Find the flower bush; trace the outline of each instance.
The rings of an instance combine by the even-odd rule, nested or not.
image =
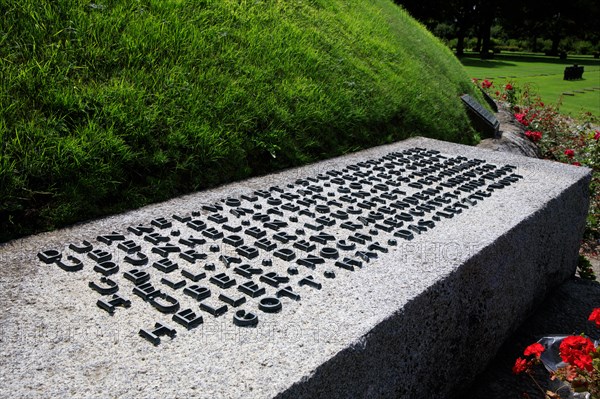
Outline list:
[[[581,249],[587,254],[595,256],[600,255],[600,131],[598,127],[600,120],[589,113],[582,114],[577,120],[559,113],[560,103],[556,106],[544,103],[541,98],[534,93],[530,85],[525,84],[520,87],[514,83],[508,83],[497,89],[491,89],[494,83],[488,80],[480,81],[474,80],[475,84],[479,86],[498,101],[506,105],[513,112],[515,119],[526,128],[525,136],[538,145],[544,158],[569,164],[575,166],[583,166],[591,168],[593,173],[590,188],[590,206],[586,225],[585,240]]]
[[[571,335],[564,338],[559,347],[559,355],[565,366],[559,367],[555,372],[551,372],[551,379],[558,379],[569,383],[574,392],[589,392],[592,398],[600,398],[600,347],[595,347],[593,342],[588,337]],[[556,392],[544,391],[532,375],[533,367],[542,363],[541,356],[546,349],[541,343],[537,342],[528,346],[523,353],[526,358],[521,357],[517,358],[512,369],[514,374],[525,374],[529,376],[537,387],[547,399],[560,398]],[[600,328],[600,308],[595,308],[589,316],[589,321],[593,322]]]

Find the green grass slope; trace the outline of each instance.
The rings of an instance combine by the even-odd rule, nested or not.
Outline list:
[[[80,0],[0,0],[0,241],[173,197],[179,194],[420,134],[456,142],[473,142],[473,132],[457,95],[474,90],[461,65],[440,42],[389,0],[244,1],[240,0],[103,0],[96,3]]]

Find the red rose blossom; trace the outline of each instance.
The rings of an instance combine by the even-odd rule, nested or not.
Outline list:
[[[598,130],[595,131],[594,139],[598,141],[600,138],[600,131]]]
[[[533,141],[536,142],[542,139],[542,133],[538,131],[531,131],[527,130],[529,131],[525,131],[525,136],[529,138]]]
[[[535,355],[536,359],[540,357],[542,352],[544,352],[545,348],[542,344],[536,342],[528,346],[524,351],[524,355],[526,356]]]
[[[519,113],[515,114],[515,118],[522,124],[525,126],[528,126],[529,124],[529,123],[526,119],[526,112],[522,113]]]
[[[513,86],[509,83],[505,85],[505,90],[509,91],[512,90],[513,90]]]
[[[581,336],[567,336],[561,343],[559,347],[559,351],[561,358],[564,362],[585,370],[592,371],[592,358],[590,354],[595,348],[591,340],[588,338]]]
[[[519,374],[528,370],[528,363],[526,359],[522,358],[517,358],[515,363],[511,371],[515,374]]]
[[[572,149],[567,149],[564,151],[564,155],[565,155],[569,158],[573,158],[575,154],[574,150]]]
[[[588,319],[588,320],[593,322],[597,325],[596,326],[600,328],[600,308],[594,308]]]
[[[581,163],[576,161],[572,163],[572,165],[577,166],[581,166]]]
[[[486,79],[484,80],[483,80],[481,84],[483,88],[487,88],[486,89],[490,88],[493,84],[493,83]]]

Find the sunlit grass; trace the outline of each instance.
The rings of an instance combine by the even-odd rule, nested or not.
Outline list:
[[[423,135],[451,141],[473,142],[473,133],[457,96],[474,90],[466,73],[448,50],[389,0],[350,2],[339,0],[285,1],[144,1],[4,0],[0,4],[0,240],[170,198],[179,194],[416,135]]]
[[[462,58],[462,62],[470,76],[482,79],[487,78],[491,80],[498,86],[503,86],[508,82],[515,83],[521,86],[528,84],[540,95],[544,102],[555,105],[560,105],[560,112],[566,114],[577,117],[584,112],[589,112],[600,119],[600,60],[587,56],[569,56],[567,60],[561,60],[555,57],[548,57],[530,54],[500,54],[489,60],[481,60],[475,55]],[[575,64],[582,65],[584,69],[583,79],[564,81],[563,76],[565,67]]]

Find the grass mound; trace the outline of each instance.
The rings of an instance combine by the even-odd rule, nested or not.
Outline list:
[[[3,0],[0,7],[0,241],[173,197],[179,194],[416,135],[423,135],[456,142],[472,142],[474,136],[457,95],[473,91],[473,87],[460,64],[440,42],[389,0],[359,1],[325,0],[295,1],[105,0],[100,3],[78,0]]]

